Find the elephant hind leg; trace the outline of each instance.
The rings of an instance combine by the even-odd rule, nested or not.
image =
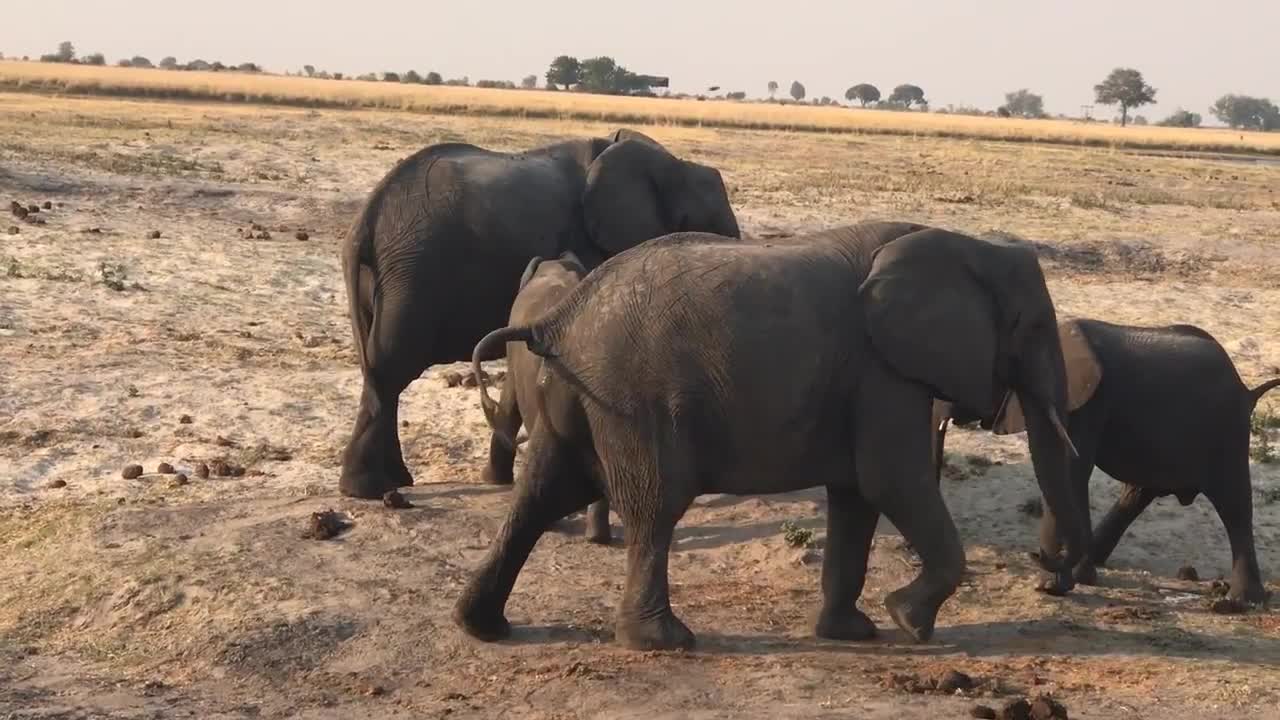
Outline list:
[[[518,482],[506,520],[492,541],[489,552],[456,602],[452,616],[455,623],[473,637],[490,642],[509,636],[510,626],[505,617],[505,606],[519,573],[539,538],[556,521],[583,508],[599,497],[599,491],[589,478],[578,458],[548,432],[535,430],[529,441],[528,459]]]
[[[827,541],[823,559],[822,576],[823,605],[815,625],[815,634],[819,637],[836,640],[863,640],[873,638],[876,632],[875,624],[855,606],[864,586],[869,553],[880,513],[855,487],[838,487],[828,485]]]
[[[670,437],[659,438],[652,448],[633,448],[628,457],[640,458],[638,462],[610,463],[605,467],[610,489],[627,488],[634,492],[612,492],[627,535],[627,574],[616,622],[616,639],[625,647],[636,650],[669,650],[694,648],[695,635],[674,613],[670,604],[668,562],[675,526],[693,500],[694,485],[687,446],[677,446]]]
[[[414,325],[406,301],[394,303],[375,303],[374,318],[365,352],[368,364],[355,424],[343,456],[339,491],[348,497],[377,498],[390,490],[415,484],[405,463],[398,433],[398,403],[401,394],[429,365],[429,339],[416,340],[415,334],[428,339],[430,333],[422,334],[420,324]]]
[[[1255,604],[1266,603],[1267,593],[1262,582],[1253,535],[1252,514],[1252,492],[1246,460],[1236,465],[1243,465],[1218,483],[1205,487],[1204,493],[1214,506],[1228,534],[1232,557],[1232,571],[1229,598]]]
[[[588,510],[585,535],[588,541],[596,544],[607,545],[612,542],[612,535],[609,520],[609,503],[607,499],[601,499],[591,504]]]

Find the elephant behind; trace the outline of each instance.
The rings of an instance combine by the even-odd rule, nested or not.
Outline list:
[[[696,233],[676,234],[640,245],[601,264],[549,312],[527,325],[494,330],[475,347],[474,362],[504,343],[522,342],[544,362],[537,388],[541,410],[507,520],[455,606],[454,621],[474,637],[493,641],[509,634],[504,608],[520,569],[541,534],[555,521],[606,496],[621,517],[628,537],[627,575],[617,617],[617,639],[631,649],[689,647],[694,637],[669,605],[667,563],[675,526],[695,497],[706,493],[763,494],[826,486],[829,506],[817,635],[849,641],[871,637],[876,626],[855,606],[864,585],[868,554],[879,516],[884,513],[920,553],[924,569],[912,583],[889,594],[884,602],[894,622],[919,641],[930,638],[939,608],[958,586],[965,567],[963,545],[930,473],[928,421],[932,398],[941,395],[991,412],[1010,387],[1028,399],[1027,420],[1036,472],[1048,506],[1058,512],[1067,541],[1064,559],[1042,551],[1043,566],[1056,573],[1040,587],[1053,594],[1071,589],[1071,569],[1088,546],[1088,524],[1080,522],[1067,484],[1066,381],[1053,306],[1034,250],[907,223],[868,223],[816,234],[806,242],[769,246]]]
[[[1261,395],[1280,385],[1278,378],[1251,389],[1245,386],[1224,348],[1207,332],[1190,324],[1159,327],[1124,326],[1092,319],[1071,319],[1058,325],[1067,374],[1070,436],[1080,455],[1071,462],[1071,482],[1084,518],[1089,521],[1089,481],[1095,466],[1125,485],[1124,491],[1094,532],[1092,547],[1073,572],[1078,583],[1095,585],[1098,565],[1104,565],[1130,524],[1158,497],[1174,495],[1185,507],[1202,492],[1214,506],[1228,534],[1232,557],[1231,599],[1260,604],[1266,597],[1253,540],[1252,491],[1248,457],[1251,415]],[[978,412],[939,401],[935,405],[935,472],[940,473],[947,418],[963,422],[982,418]],[[1012,434],[1026,429],[1018,396],[1009,397],[1007,411],[997,423],[983,423],[997,434]],[[1056,549],[1059,533],[1054,515],[1047,511],[1041,519],[1041,547]]]
[[[540,412],[537,384],[543,367],[543,360],[532,353],[521,343],[506,344],[507,374],[497,405],[486,401],[482,407],[493,432],[490,442],[489,461],[481,475],[484,481],[493,484],[512,485],[517,433],[522,426],[531,429],[536,427]],[[548,311],[587,275],[586,269],[570,251],[553,260],[544,260],[538,256],[531,260],[519,283],[519,290],[511,311],[509,325],[529,324]],[[588,512],[586,532],[588,540],[600,544],[609,544],[611,537],[609,525],[609,506],[606,498],[593,502]]]
[[[656,236],[679,230],[704,230],[738,238],[740,232],[720,174],[714,168],[679,159],[653,140],[633,131],[619,130],[610,137],[566,141],[521,153],[499,153],[468,144],[448,143],[429,146],[397,164],[373,190],[349,233],[343,249],[343,267],[355,343],[364,381],[355,425],[342,459],[341,493],[369,499],[414,481],[404,462],[397,429],[398,400],[402,391],[430,365],[469,359],[472,347],[485,333],[506,323],[521,273],[534,256],[553,257],[572,250],[589,269],[610,256]]]

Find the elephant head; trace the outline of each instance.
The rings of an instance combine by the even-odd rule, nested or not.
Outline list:
[[[655,237],[679,231],[709,232],[740,239],[740,231],[721,175],[715,168],[677,158],[654,140],[640,133],[623,129],[613,134],[615,142],[597,156],[588,168],[582,202],[586,232],[591,242],[608,257]]]
[[[543,275],[557,274],[570,276],[575,284],[586,276],[586,267],[571,250],[566,250],[555,260],[545,260],[540,256],[536,256],[525,266],[525,273],[520,275],[520,285],[517,290],[524,290],[527,283],[539,275],[539,269]]]
[[[1045,589],[1070,590],[1070,570],[1089,546],[1089,528],[1077,508],[1068,483],[1069,453],[1074,451],[1062,421],[1067,412],[1067,378],[1054,308],[1035,252],[1024,245],[979,240],[939,229],[927,229],[901,237],[878,248],[872,256],[870,272],[858,290],[863,300],[867,331],[872,347],[888,366],[905,378],[931,387],[933,395],[1000,423],[1007,414],[1011,392],[1021,399],[1035,472],[1048,509],[1058,517],[1066,540],[1066,558],[1059,560],[1040,553],[1046,569],[1057,573],[1056,584]]]

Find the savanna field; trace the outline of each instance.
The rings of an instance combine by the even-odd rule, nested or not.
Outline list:
[[[475,391],[444,382],[464,366],[434,366],[402,398],[402,446],[419,484],[404,490],[414,508],[394,509],[337,495],[338,460],[354,418],[360,384],[337,248],[366,195],[395,161],[430,143],[459,140],[505,151],[635,126],[681,156],[720,168],[745,235],[790,235],[868,219],[902,219],[1037,242],[1058,313],[1136,324],[1194,323],[1218,337],[1251,387],[1280,373],[1280,135],[705,102],[0,63],[0,472],[0,718],[814,717],[968,717],[971,708],[1049,692],[1077,718],[1280,718],[1280,613],[1266,608],[1228,616],[1210,612],[1211,583],[1231,569],[1226,532],[1203,497],[1185,509],[1172,497],[1156,501],[1126,534],[1096,586],[1056,599],[1035,592],[1036,490],[1024,437],[951,430],[943,494],[965,540],[970,570],[959,592],[943,606],[933,642],[916,646],[888,620],[881,600],[917,573],[917,559],[886,520],[875,542],[863,607],[882,631],[874,642],[843,644],[813,638],[826,520],[821,490],[770,496],[703,496],[682,520],[671,556],[672,603],[700,643],[689,653],[631,653],[612,643],[625,549],[585,543],[578,518],[542,538],[521,575],[507,609],[514,637],[497,645],[471,641],[448,618],[455,598],[505,516],[510,490],[478,482],[490,436]],[[1256,543],[1268,590],[1280,589],[1280,392],[1259,405],[1252,454]],[[330,541],[303,538],[314,511],[342,512],[351,527]],[[1119,484],[1095,471],[1091,496],[1095,522],[1117,497]],[[975,687],[952,694],[928,688],[948,670],[970,675]],[[1177,579],[1185,565],[1195,566],[1201,581]],[[20,220],[9,203],[39,208]]]

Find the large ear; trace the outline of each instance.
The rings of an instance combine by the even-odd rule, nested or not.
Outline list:
[[[901,376],[929,386],[935,395],[990,417],[995,396],[995,362],[998,339],[994,300],[979,280],[973,264],[987,258],[977,258],[982,241],[931,228],[901,236],[879,248],[873,256],[870,273],[859,288],[867,330],[873,348],[887,364]]]
[[[543,260],[540,256],[535,256],[529,262],[520,279],[518,286],[517,291],[523,290],[535,274],[538,267]]]
[[[1091,399],[1099,386],[1103,373],[1102,366],[1076,321],[1059,322],[1059,334],[1066,371],[1068,411],[1073,411],[1081,407]],[[1025,423],[1020,402],[1015,392],[1008,392],[1005,412],[993,426],[993,432],[998,435],[1012,434],[1025,431]]]
[[[606,149],[589,167],[582,201],[586,233],[593,243],[608,255],[613,255],[674,230],[663,203],[661,188],[667,187],[680,179],[680,161],[659,146],[639,140],[625,140]]]

